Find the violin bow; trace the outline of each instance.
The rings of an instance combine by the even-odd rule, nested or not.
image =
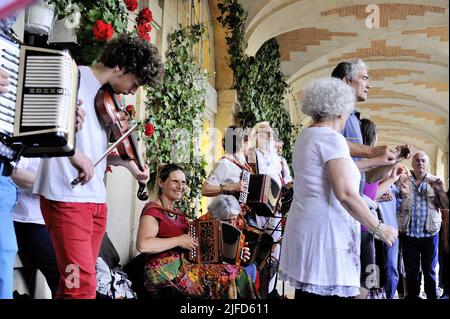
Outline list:
[[[138,125],[139,124],[135,124],[126,132],[103,153],[95,162],[93,166],[95,167],[110,153],[126,138],[134,131],[135,131]],[[71,187],[73,188],[81,182],[81,179],[78,177],[71,182]]]

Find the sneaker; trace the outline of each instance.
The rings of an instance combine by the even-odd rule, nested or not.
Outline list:
[[[440,297],[438,298],[440,299],[449,300],[449,296],[450,295],[447,294],[443,295]]]

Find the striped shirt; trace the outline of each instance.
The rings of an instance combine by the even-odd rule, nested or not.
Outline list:
[[[428,237],[432,237],[434,234],[427,233],[425,230],[426,218],[428,214],[427,191],[427,184],[428,186],[427,178],[424,178],[420,184],[416,186],[416,181],[414,177],[411,178],[412,196],[412,204],[411,219],[410,224],[406,232],[407,236],[419,238]]]

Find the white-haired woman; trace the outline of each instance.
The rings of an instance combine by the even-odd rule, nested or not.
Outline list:
[[[390,246],[398,236],[397,231],[377,220],[371,213],[359,195],[360,172],[350,157],[349,148],[344,137],[340,133],[349,114],[353,111],[355,104],[355,94],[352,88],[341,81],[333,78],[323,78],[313,81],[305,91],[302,107],[303,113],[312,117],[312,124],[300,133],[296,142],[293,155],[294,181],[294,197],[288,216],[283,242],[279,273],[282,280],[289,281],[292,286],[296,288],[295,298],[312,298],[321,296],[350,298],[359,295],[360,279],[360,223],[367,227],[371,232]]]

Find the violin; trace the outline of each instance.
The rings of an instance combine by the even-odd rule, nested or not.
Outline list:
[[[121,138],[130,128],[130,125],[127,119],[123,116],[126,112],[118,100],[112,88],[108,83],[100,88],[95,97],[95,104],[98,114],[103,121],[106,127],[110,128],[112,133],[111,135],[110,142],[114,142]],[[136,136],[134,132],[132,132],[121,143],[117,145],[117,150],[120,156],[124,160],[134,160],[140,170],[144,171],[144,165],[138,151],[138,145]],[[148,199],[148,195],[145,183],[138,182],[139,186],[137,193],[137,197],[141,200],[144,201]]]

